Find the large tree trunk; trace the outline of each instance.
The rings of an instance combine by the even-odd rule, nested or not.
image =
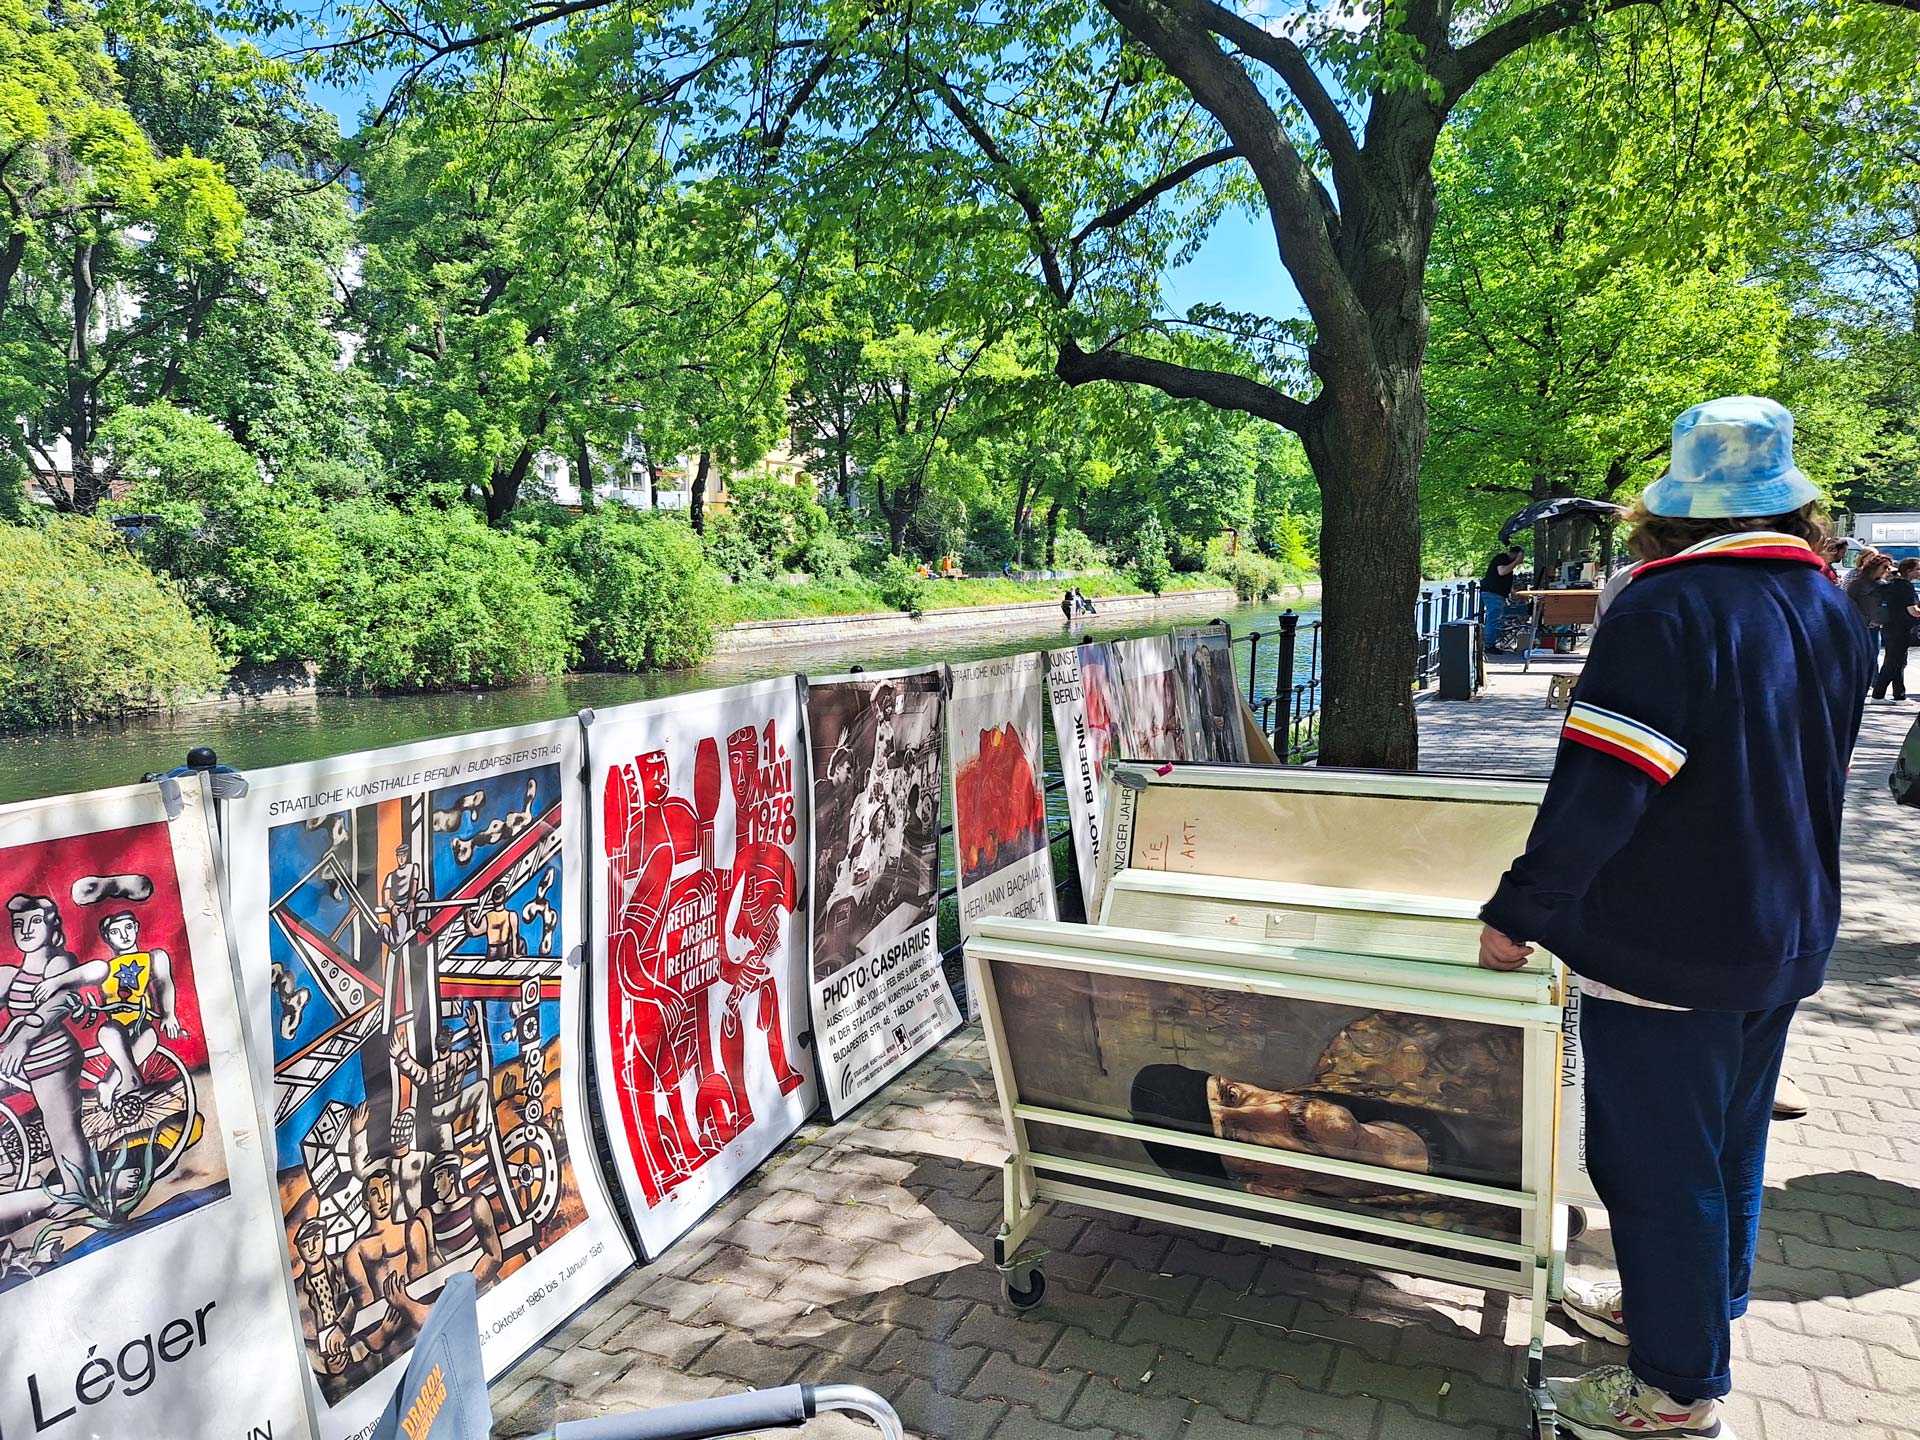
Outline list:
[[[534,457],[534,446],[530,443],[523,445],[512,464],[504,469],[494,466],[485,497],[486,516],[490,525],[499,526],[517,504],[520,492]]]
[[[1055,498],[1049,505],[1047,512],[1046,526],[1045,569],[1052,570],[1055,566],[1056,546],[1060,508],[1059,500]]]
[[[690,523],[695,533],[704,533],[706,491],[711,468],[711,452],[701,451],[698,457],[696,472],[691,485],[689,511]]]

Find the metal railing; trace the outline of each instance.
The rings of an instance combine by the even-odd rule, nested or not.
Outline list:
[[[1450,622],[1479,619],[1479,583],[1472,579],[1422,588],[1416,611],[1417,650],[1414,683],[1417,689],[1426,690],[1437,678],[1440,627]]]

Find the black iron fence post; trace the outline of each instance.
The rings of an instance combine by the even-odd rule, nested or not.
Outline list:
[[[1283,703],[1278,707],[1281,718],[1273,733],[1272,739],[1276,753],[1285,759],[1290,753],[1294,725],[1293,706],[1284,700],[1294,689],[1294,677],[1299,616],[1290,609],[1279,615],[1279,649],[1275,688],[1276,695],[1283,698]]]
[[[1249,655],[1247,673],[1247,698],[1250,706],[1258,704],[1256,696],[1258,648],[1262,637],[1260,632],[1256,630],[1249,632],[1246,638],[1249,644]]]

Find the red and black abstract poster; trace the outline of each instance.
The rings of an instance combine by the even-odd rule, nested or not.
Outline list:
[[[616,1162],[645,1253],[656,1256],[725,1196],[804,1121],[819,1102],[813,1059],[801,1040],[807,1024],[804,919],[808,890],[800,702],[791,678],[599,711],[587,729],[595,819],[593,967],[597,1072]]]
[[[1043,779],[1042,726],[1042,654],[1032,652],[952,665],[947,725],[954,798],[953,816],[960,927],[963,938],[970,937],[975,920],[989,916],[1053,919],[1056,907]],[[978,989],[969,973],[969,1011],[978,1014]]]

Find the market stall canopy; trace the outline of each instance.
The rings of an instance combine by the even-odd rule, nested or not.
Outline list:
[[[1556,497],[1529,505],[1511,516],[1503,525],[1500,532],[1500,542],[1510,543],[1515,535],[1540,523],[1587,514],[1601,520],[1616,519],[1624,513],[1624,507],[1611,502],[1581,497]]]

